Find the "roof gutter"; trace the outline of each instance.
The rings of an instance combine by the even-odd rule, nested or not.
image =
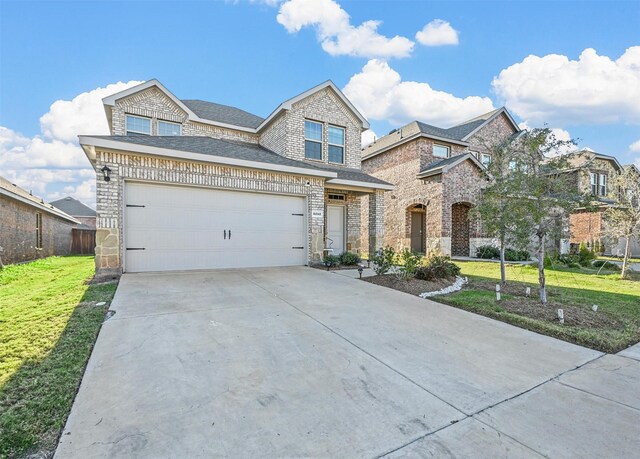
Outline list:
[[[460,141],[423,133],[419,132],[410,136],[408,136],[390,145],[383,148],[378,151],[373,152],[362,157],[362,162],[405,143],[420,137],[425,138],[436,140],[447,143],[464,146],[469,146],[469,142]]]
[[[385,190],[389,191],[394,189],[395,187],[390,184],[372,183],[368,182],[358,181],[343,179],[330,179],[325,182],[329,185],[341,185],[358,188],[363,188],[371,190]]]

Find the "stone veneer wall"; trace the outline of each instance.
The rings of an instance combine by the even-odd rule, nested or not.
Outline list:
[[[322,255],[324,232],[324,217],[311,217],[314,210],[324,210],[325,201],[324,192],[324,182],[322,178],[302,176],[221,165],[155,157],[131,153],[120,153],[97,150],[96,167],[97,171],[107,164],[111,171],[111,179],[108,183],[98,177],[97,184],[97,206],[96,265],[99,270],[118,272],[122,270],[123,252],[123,222],[124,188],[125,180],[134,180],[225,189],[304,195],[308,199],[309,261],[320,260]]]
[[[158,88],[152,87],[117,101],[112,111],[112,135],[126,135],[126,114],[132,114],[151,118],[152,135],[157,135],[157,120],[164,120],[182,124],[182,136],[206,136],[221,139],[236,140],[254,143],[259,142],[257,134],[190,121],[186,113],[162,92]]]
[[[0,257],[4,264],[10,264],[38,259],[56,255],[68,255],[71,249],[72,229],[76,224],[54,216],[47,212],[41,211],[27,204],[4,196],[0,196],[0,248],[1,246]],[[41,215],[42,225],[42,248],[36,248],[36,215],[39,211]]]
[[[304,153],[304,123],[305,119],[323,123],[323,156],[322,163],[328,163],[328,128],[330,124],[345,128],[345,156],[344,166],[360,169],[360,157],[361,139],[360,122],[330,88],[325,89],[313,94],[294,104],[291,109],[282,114],[265,129],[260,138],[260,143],[266,147],[284,156],[297,160],[305,160]]]

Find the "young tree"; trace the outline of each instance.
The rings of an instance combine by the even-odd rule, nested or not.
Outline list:
[[[568,160],[562,153],[576,142],[558,140],[549,128],[537,128],[522,133],[515,142],[515,148],[518,150],[516,172],[510,181],[509,194],[516,198],[522,214],[521,228],[536,240],[539,278],[539,297],[542,304],[547,304],[546,278],[544,264],[547,242],[554,236],[558,236],[563,230],[562,220],[566,219],[571,209],[583,200],[575,182],[567,172],[570,168]]]
[[[633,166],[628,166],[621,172],[616,175],[610,182],[613,186],[619,190],[618,203],[615,207],[611,207],[606,210],[603,215],[605,224],[604,234],[615,241],[623,239],[625,243],[623,262],[621,273],[621,278],[625,278],[627,274],[630,241],[634,238],[640,238],[640,176],[637,171]]]
[[[527,220],[522,211],[523,207],[519,203],[519,198],[515,190],[519,189],[524,167],[520,159],[517,139],[509,139],[490,148],[492,161],[488,166],[491,184],[482,191],[477,205],[473,211],[481,218],[483,233],[498,240],[500,259],[501,285],[506,286],[505,248],[510,245],[520,248],[526,248],[528,241],[527,226],[522,224]]]

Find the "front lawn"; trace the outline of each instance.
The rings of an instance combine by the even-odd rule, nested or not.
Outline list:
[[[469,276],[469,283],[460,292],[434,297],[434,300],[500,320],[524,328],[605,352],[617,352],[640,341],[640,284],[637,273],[633,280],[621,280],[618,273],[599,273],[595,270],[559,268],[546,270],[548,291],[548,304],[544,307],[538,302],[538,272],[536,266],[507,265],[508,286],[502,291],[502,301],[496,301],[495,286],[500,279],[499,264],[484,262],[456,262],[462,269],[461,276]],[[558,308],[564,309],[565,325],[560,324],[556,317]],[[526,286],[531,286],[531,297],[525,297]],[[592,309],[593,305],[599,306],[595,313]]]
[[[49,457],[55,449],[58,437],[64,425],[109,303],[116,289],[116,283],[89,285],[85,282],[95,274],[93,257],[77,256],[73,257],[53,257],[26,264],[8,266],[0,271],[0,395],[0,457],[24,457],[30,455]],[[106,301],[107,305],[97,307],[96,302]]]

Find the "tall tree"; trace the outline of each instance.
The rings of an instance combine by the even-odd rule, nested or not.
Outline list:
[[[603,215],[605,224],[604,235],[616,242],[620,240],[624,240],[624,255],[621,273],[621,278],[625,278],[628,270],[628,261],[630,253],[630,243],[633,238],[640,238],[640,175],[636,169],[632,166],[627,166],[609,182],[618,190],[618,205],[608,208]]]
[[[516,172],[509,181],[509,194],[517,199],[521,214],[525,216],[520,223],[520,229],[535,239],[538,263],[539,297],[542,304],[547,304],[546,277],[544,263],[547,245],[554,239],[562,237],[565,225],[563,224],[569,213],[582,199],[574,179],[566,172],[571,168],[568,159],[562,154],[576,142],[558,140],[549,128],[537,128],[522,133],[514,142],[514,147],[518,153],[516,160]]]

